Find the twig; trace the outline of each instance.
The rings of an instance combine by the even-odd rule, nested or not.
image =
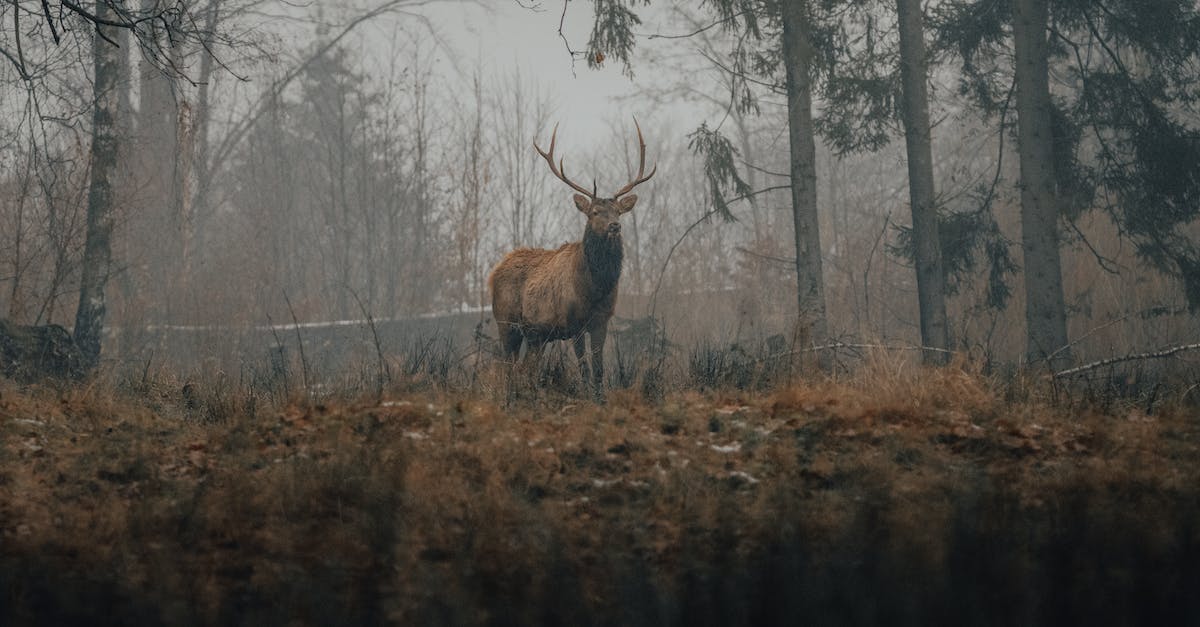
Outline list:
[[[1101,360],[1066,370],[1054,373],[1053,378],[1064,377],[1119,363],[1130,361],[1165,358],[1181,352],[1193,350],[1200,350],[1200,343],[1177,346],[1159,351],[1128,355]]]
[[[50,29],[53,41],[58,46],[61,42],[61,38],[54,24],[53,18],[51,14],[51,9],[48,0],[42,0],[41,4],[46,21]]]
[[[1010,86],[1000,111],[997,158],[995,171],[992,182],[984,199],[980,204],[980,211],[989,208],[995,197],[1003,171],[1005,144],[1005,134],[1006,120],[1011,100],[1015,90],[1015,77]]]
[[[753,257],[786,265],[793,269],[796,263],[796,258],[786,258],[769,255],[752,251],[744,247],[738,246],[734,250],[746,255]]]
[[[660,34],[650,34],[646,36],[649,40],[658,39],[686,39],[705,32],[719,26],[736,20],[745,15],[748,11],[741,11],[713,22],[707,25],[697,28],[691,32],[687,33],[670,35]]]
[[[366,319],[369,327],[372,333],[378,361],[377,386],[377,394],[380,400],[382,400],[383,388],[384,382],[391,380],[390,368],[386,363],[377,331],[373,318],[356,292],[352,288],[347,285],[346,288],[354,298],[359,306],[361,311]]]
[[[1130,313],[1102,324],[1091,329],[1074,340],[1055,350],[1047,356],[1048,360],[1052,359],[1061,353],[1070,349],[1084,340],[1098,332],[1104,329],[1129,319],[1134,313]]]
[[[1095,248],[1075,222],[1072,220],[1067,220],[1071,227],[1094,256],[1100,268],[1107,273],[1114,275],[1120,275],[1120,264],[1104,256]]]
[[[288,379],[288,368],[285,359],[285,347],[281,339],[269,313],[267,313],[268,327],[275,340],[277,350],[280,356],[279,362],[282,367],[283,387],[284,392],[283,397],[285,398],[290,395],[290,385]],[[272,368],[274,371],[274,363],[271,363]],[[272,385],[274,377],[272,376]],[[272,375],[276,373],[272,372]]]
[[[291,316],[293,320],[294,328],[297,339],[302,368],[303,383],[304,383],[306,398],[309,398],[311,391],[308,366],[304,351],[302,337],[299,324],[296,315],[286,291],[283,294]]]
[[[785,173],[775,172],[759,166],[754,165],[743,159],[739,159],[743,165],[750,169],[772,176],[784,178],[790,178],[790,173]]]
[[[584,53],[573,50],[567,38],[564,33],[564,28],[565,18],[570,0],[563,0],[563,9],[561,14],[557,32],[570,56],[572,65],[571,67],[573,76],[576,76],[575,69],[576,58],[583,55]]]
[[[649,316],[653,317],[656,307],[657,297],[669,263],[676,249],[693,230],[716,214],[718,210],[713,209],[707,212],[689,226],[670,248],[664,261],[651,298]],[[790,189],[791,185],[780,185],[762,189],[726,201],[727,204],[752,198],[760,194],[783,189]]]
[[[899,351],[929,351],[952,355],[956,353],[951,350],[932,347],[909,345],[890,345],[835,342],[828,344],[795,349],[785,352],[772,354],[755,361],[762,361],[807,353],[841,348],[854,349],[873,349]]]
[[[874,241],[868,255],[863,273],[864,301],[864,309],[869,321],[870,311],[870,299],[869,276],[874,256],[881,240],[882,240],[890,223],[890,210],[885,216],[883,226]]]

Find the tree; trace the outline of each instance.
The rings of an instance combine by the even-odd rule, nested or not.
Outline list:
[[[1053,111],[1048,84],[1047,0],[1013,0],[1013,31],[1015,90],[1018,121],[1018,143],[1021,184],[1021,225],[1024,256],[1027,338],[1027,357],[1030,363],[1048,362],[1052,370],[1068,363],[1066,312],[1063,290],[1058,230],[1060,212],[1055,189],[1053,132],[1052,125]]]
[[[120,65],[125,62],[120,49],[111,43],[105,33],[103,24],[114,19],[116,15],[105,1],[96,5],[97,32],[93,38],[94,74],[91,161],[91,172],[87,207],[87,226],[79,300],[75,323],[74,338],[82,353],[82,367],[92,369],[99,363],[103,325],[106,311],[105,287],[110,275],[114,202],[119,146],[118,128],[119,108],[118,80],[123,70]]]
[[[956,56],[962,65],[961,93],[971,96],[984,113],[1003,116],[1015,91],[1021,164],[1022,225],[1027,296],[1028,356],[1031,361],[1049,360],[1053,368],[1069,360],[1058,246],[1072,230],[1086,249],[1092,247],[1073,224],[1084,212],[1104,210],[1143,260],[1154,269],[1178,278],[1191,311],[1200,310],[1200,247],[1185,227],[1200,217],[1200,133],[1194,111],[1200,97],[1194,88],[1196,63],[1200,60],[1200,9],[1191,0],[1107,0],[1082,3],[1069,0],[1015,0],[1010,4],[978,0],[952,0],[939,6],[935,16],[938,49]],[[1011,69],[996,61],[1007,58],[1010,45],[1015,62]],[[1096,252],[1097,262],[1107,267],[1106,260]]]
[[[763,40],[768,43],[768,49],[751,55],[740,49],[734,55],[738,61],[732,71],[744,76],[756,71],[770,75],[782,68],[784,79],[780,91],[787,95],[790,148],[792,207],[796,253],[798,322],[797,332],[809,342],[820,343],[829,336],[826,316],[816,188],[815,129],[812,113],[814,78],[820,74],[816,61],[825,43],[824,25],[817,23],[810,3],[805,0],[786,1],[766,0],[718,0],[708,4],[718,26],[743,32],[738,42]],[[642,23],[636,14],[621,2],[595,2],[595,23],[586,55],[589,66],[599,66],[609,57],[619,60],[631,72],[629,56],[634,44],[632,28]],[[747,197],[748,188],[736,171],[731,157],[736,153],[727,139],[703,126],[693,137],[693,148],[706,155],[708,176],[713,192],[714,212],[729,215],[723,193],[730,188],[740,197]]]
[[[817,128],[838,154],[876,151],[890,142],[895,133],[897,113],[905,137],[912,228],[900,227],[901,245],[894,249],[915,262],[922,345],[931,349],[922,353],[926,363],[944,363],[949,345],[945,296],[948,288],[942,251],[942,229],[934,179],[928,92],[929,60],[925,43],[924,15],[919,0],[894,0],[896,2],[827,4],[822,8],[841,16],[838,25],[828,25],[822,30],[827,75],[818,93],[824,100]],[[885,22],[890,11],[896,19],[895,38]]]
[[[726,0],[712,4],[718,25],[743,23],[743,42],[748,36],[764,34],[767,41],[779,41],[780,49],[748,53],[738,50],[729,69],[733,74],[782,66],[785,74],[781,92],[787,96],[792,196],[798,288],[797,297],[803,325],[811,328],[815,339],[826,335],[816,189],[815,136],[818,131],[830,138],[839,151],[875,150],[888,142],[891,133],[896,87],[889,75],[895,72],[894,51],[875,51],[878,5],[856,3],[762,2]],[[945,303],[946,283],[941,250],[941,235],[933,176],[927,82],[928,68],[921,7],[918,0],[898,0],[894,5],[899,27],[900,110],[907,146],[913,228],[903,232],[910,243],[916,268],[923,345],[935,349],[924,353],[927,362],[944,362],[949,342]],[[618,30],[629,21],[620,10],[605,19],[597,18],[597,30]],[[611,33],[592,36],[589,63],[597,56],[596,41],[618,46],[626,38]],[[812,112],[813,95],[826,97],[823,115],[815,121]],[[865,51],[854,50],[856,41],[865,41]],[[707,32],[711,26],[696,28],[692,36]],[[615,56],[628,64],[628,55],[620,54]]]
[[[186,68],[174,54],[180,47],[194,44],[210,57],[217,43],[231,43],[211,33],[212,24],[196,18],[188,1],[134,3],[121,0],[96,0],[93,4],[60,0],[14,0],[3,7],[5,27],[0,28],[0,54],[16,72],[43,127],[39,141],[48,141],[44,126],[49,120],[66,127],[75,121],[43,112],[41,101],[47,96],[60,100],[74,110],[81,103],[67,102],[75,91],[74,59],[88,59],[92,87],[87,214],[74,337],[80,348],[85,370],[99,364],[101,336],[108,306],[105,290],[113,269],[115,208],[122,204],[119,194],[131,187],[133,177],[121,145],[131,131],[129,94],[130,50],[139,50],[149,75],[183,78]],[[63,276],[55,276],[53,284],[61,283]]]
[[[920,0],[896,0],[900,49],[900,66],[902,86],[901,112],[905,134],[913,243],[919,303],[922,346],[939,349],[949,349],[945,296],[945,282],[939,231],[938,209],[934,182],[928,95],[928,67],[924,36],[924,20]],[[924,355],[926,362],[944,363],[946,352],[926,351]]]
[[[86,38],[74,36],[77,29],[94,32],[96,36],[115,47],[120,46],[121,32],[130,35],[148,61],[167,74],[179,77],[183,69],[173,63],[170,54],[173,47],[207,40],[209,53],[214,42],[211,33],[203,30],[204,19],[197,19],[190,2],[183,0],[134,4],[125,0],[96,0],[94,4],[65,0],[10,0],[6,7],[13,11],[13,16],[0,31],[0,54],[15,68],[22,79],[31,84],[37,81],[46,67],[45,59],[33,55],[50,56],[48,46],[40,45],[51,41],[55,47],[66,45],[82,45]]]
[[[812,110],[814,43],[808,2],[780,2],[783,54],[786,78],[790,148],[792,207],[795,240],[799,319],[801,328],[809,332],[813,341],[823,341],[828,335],[824,296],[817,196],[815,137]]]
[[[547,202],[546,178],[538,161],[530,158],[531,140],[548,127],[553,104],[536,79],[527,81],[518,70],[502,77],[493,85],[492,119],[489,124],[495,163],[493,172],[498,193],[495,210],[506,212],[508,219],[509,243],[511,247],[546,245],[551,218],[544,213]],[[557,218],[562,212],[554,212],[551,216]]]

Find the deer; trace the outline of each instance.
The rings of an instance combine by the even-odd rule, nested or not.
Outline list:
[[[642,131],[635,118],[639,150],[639,167],[636,177],[610,197],[599,197],[594,179],[591,191],[566,176],[562,158],[554,163],[558,124],[553,131],[548,151],[543,151],[534,138],[533,147],[547,163],[552,174],[576,192],[572,203],[587,218],[582,240],[565,244],[556,249],[519,248],[509,253],[495,266],[489,277],[493,309],[505,361],[515,364],[523,342],[526,348],[525,364],[536,367],[546,345],[554,341],[571,341],[584,385],[590,380],[595,403],[605,403],[603,355],[608,325],[615,309],[623,257],[623,243],[619,218],[633,209],[639,198],[631,191],[655,175],[658,165],[645,175],[646,147]],[[590,339],[591,374],[586,359],[585,333]]]

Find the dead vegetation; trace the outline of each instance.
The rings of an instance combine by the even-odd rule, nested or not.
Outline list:
[[[1062,402],[1045,383],[1002,384],[963,365],[927,371],[883,355],[867,361],[854,376],[758,391],[672,391],[653,404],[633,390],[614,391],[606,408],[564,397],[521,401],[506,408],[487,395],[396,384],[381,399],[272,401],[270,396],[208,382],[183,393],[177,384],[102,384],[64,389],[0,387],[0,622],[6,624],[137,623],[158,624],[930,624],[1173,622],[1200,617],[1200,422],[1187,404],[1163,403],[1150,415],[1136,403]]]

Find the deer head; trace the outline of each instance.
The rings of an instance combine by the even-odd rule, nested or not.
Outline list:
[[[657,164],[648,175],[644,174],[646,146],[640,127],[634,118],[639,144],[639,170],[634,180],[627,184],[609,198],[598,197],[595,180],[591,191],[569,179],[565,174],[561,157],[556,167],[554,156],[558,124],[555,126],[548,151],[542,151],[535,141],[534,146],[537,151],[547,162],[553,174],[577,192],[573,199],[577,209],[587,217],[589,231],[596,236],[614,239],[620,235],[619,217],[633,209],[638,199],[637,195],[628,194],[637,186],[653,177],[657,169]]]

